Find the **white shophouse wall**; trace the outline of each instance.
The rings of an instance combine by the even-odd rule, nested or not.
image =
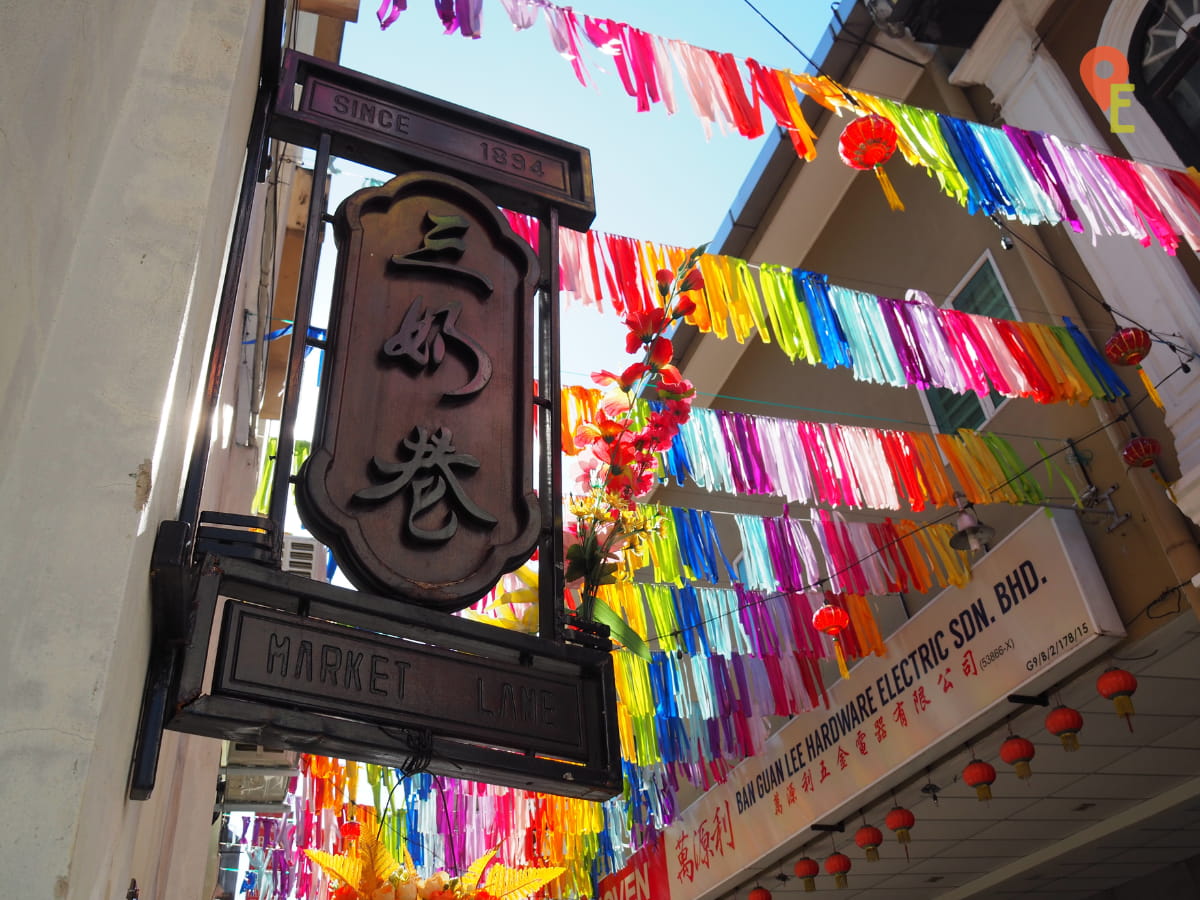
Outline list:
[[[53,4],[5,1],[0,8],[0,146],[6,202],[0,228],[0,568],[5,582],[0,590],[0,805],[9,817],[0,855],[6,897],[112,900],[123,896],[132,876],[146,898],[182,900],[202,896],[216,742],[167,737],[155,797],[145,805],[125,800],[129,762],[146,662],[149,630],[148,565],[156,524],[176,515],[195,386],[200,383],[257,78],[262,0],[110,0]],[[152,461],[149,494],[138,496],[133,475],[145,459]],[[198,766],[204,777],[188,778],[189,766]]]
[[[1102,148],[1106,144],[1073,88],[1061,62],[1052,58],[1037,34],[1037,25],[1052,6],[1052,0],[1004,0],[974,45],[953,72],[952,80],[959,85],[982,84],[989,88],[1006,122],[1021,128],[1051,132],[1068,140]],[[1129,237],[1096,237],[1091,233],[1082,234],[1066,231],[1105,300],[1158,332],[1177,335],[1183,345],[1200,349],[1200,293],[1179,262],[1157,246],[1145,248]],[[1158,388],[1165,405],[1166,419],[1174,437],[1182,476],[1174,488],[1180,509],[1195,522],[1200,524],[1200,378],[1193,374],[1175,374]],[[1137,126],[1133,135],[1120,135],[1133,157],[1179,165],[1178,159],[1135,98],[1130,119]],[[1117,42],[1118,49],[1126,48],[1139,6],[1144,7],[1145,0],[1121,0],[1110,5],[1101,40]],[[1177,369],[1180,360],[1168,349],[1158,344],[1142,366],[1154,382],[1159,383]]]

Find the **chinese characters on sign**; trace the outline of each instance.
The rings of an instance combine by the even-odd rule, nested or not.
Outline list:
[[[1009,693],[1040,689],[1038,678],[1064,655],[1086,648],[1086,657],[1093,658],[1120,635],[1120,623],[1077,521],[1037,514],[980,563],[970,584],[944,592],[890,638],[888,658],[865,658],[829,690],[831,706],[797,716],[768,740],[762,752],[738,765],[726,784],[710,790],[667,829],[668,843],[690,851],[692,838],[720,810],[730,809],[733,830],[755,836],[702,867],[690,856],[668,855],[673,900],[716,896],[732,887],[744,871],[769,865],[798,830],[844,806],[878,795],[878,785],[936,748],[947,746],[983,720],[999,721]],[[1064,534],[1078,547],[1068,558]],[[1106,640],[1089,644],[1098,634],[1101,620]]]
[[[297,504],[308,529],[333,549],[340,565],[359,588],[451,612],[470,604],[532,553],[541,522],[532,486],[532,299],[537,267],[528,245],[516,237],[492,202],[448,176],[427,173],[401,176],[382,186],[361,190],[342,204],[334,220],[339,256],[326,385],[312,455],[298,478]]]
[[[675,842],[674,847],[678,880],[690,882],[695,880],[699,871],[710,868],[717,857],[724,857],[727,851],[736,850],[736,843],[728,801],[724,807],[719,807],[693,831],[681,834]]]

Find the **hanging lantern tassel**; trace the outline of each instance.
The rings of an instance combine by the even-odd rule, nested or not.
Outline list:
[[[886,117],[876,114],[867,114],[849,123],[843,131],[839,139],[839,155],[845,164],[858,170],[873,170],[891,209],[902,212],[905,208],[882,165],[893,156],[897,146],[898,135],[894,124]]]
[[[905,207],[898,195],[891,181],[882,164],[877,164],[873,169],[875,175],[882,189],[889,206],[892,211],[905,211]]]
[[[1137,368],[1138,375],[1150,399],[1158,409],[1163,410],[1164,406],[1163,402],[1155,386],[1144,369],[1139,365]]]
[[[835,637],[833,640],[836,660],[839,672],[843,679],[849,679],[849,672],[842,647],[840,641]]]
[[[813,618],[813,625],[815,629],[830,636],[833,642],[839,672],[842,678],[848,679],[849,673],[842,647],[838,637],[850,624],[848,613],[842,608],[826,603],[815,612]]]

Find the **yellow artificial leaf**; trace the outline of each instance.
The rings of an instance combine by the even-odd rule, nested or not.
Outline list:
[[[360,893],[368,897],[383,884],[401,867],[382,842],[378,839],[379,831],[374,822],[374,810],[364,817],[362,833],[358,843],[359,856],[363,866],[362,881],[357,885]]]
[[[323,869],[329,877],[334,878],[357,889],[361,878],[362,870],[362,862],[358,857],[342,856],[336,856],[323,851],[306,849],[305,854]]]
[[[497,605],[508,605],[520,603],[533,603],[537,602],[539,598],[537,588],[531,587],[527,587],[502,594],[500,598],[496,601]]]
[[[489,870],[484,890],[501,900],[528,900],[535,892],[560,876],[566,870],[562,867],[551,867],[515,869],[496,863]]]
[[[460,887],[466,891],[472,891],[476,889],[483,872],[496,854],[497,849],[492,849],[481,856],[473,862],[467,871],[460,877]]]
[[[401,867],[379,839],[375,811],[369,807],[358,807],[356,818],[360,826],[360,837],[355,843],[353,852],[340,855],[333,855],[322,851],[305,850],[306,854],[329,875],[352,887],[363,898],[370,898],[388,883],[389,877]]]
[[[416,873],[416,868],[415,863],[409,850],[407,839],[400,842],[403,853],[402,866],[404,873],[410,877]]]

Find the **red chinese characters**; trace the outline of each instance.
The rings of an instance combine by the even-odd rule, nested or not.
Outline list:
[[[710,867],[714,857],[723,856],[727,850],[737,849],[730,812],[730,805],[727,801],[724,807],[720,807],[693,831],[682,833],[675,843],[674,851],[676,855],[677,872],[676,877],[678,881],[692,882],[701,868],[706,869]]]

